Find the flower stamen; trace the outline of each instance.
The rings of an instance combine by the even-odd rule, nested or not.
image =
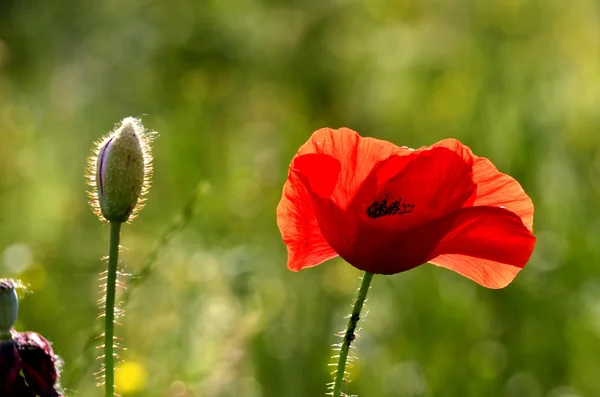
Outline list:
[[[400,197],[396,200],[392,202],[389,206],[387,205],[388,199],[388,195],[386,192],[384,199],[380,202],[376,200],[367,208],[366,212],[368,216],[372,218],[376,218],[389,215],[401,215],[410,213],[414,210],[415,204],[402,203],[402,198]]]

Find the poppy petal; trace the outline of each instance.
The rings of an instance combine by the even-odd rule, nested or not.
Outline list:
[[[533,219],[534,207],[531,199],[524,191],[520,184],[512,177],[497,170],[497,168],[486,158],[475,156],[469,148],[458,141],[454,139],[445,139],[433,145],[432,147],[447,147],[457,152],[462,152],[464,156],[473,158],[473,172],[472,170],[473,181],[477,186],[476,192],[473,197],[465,206],[486,206],[503,207],[520,216],[527,228],[533,232]]]
[[[493,164],[486,158],[479,157],[474,161],[473,170],[473,179],[478,188],[472,206],[488,206],[503,207],[519,216],[528,230],[533,231],[533,221],[534,207],[531,199],[524,191],[520,184],[510,176],[499,172]]]
[[[429,262],[449,268],[485,286],[492,288],[500,288],[523,267],[531,255],[535,239],[523,224],[519,217],[506,209],[494,207],[471,207],[457,210],[441,218],[415,227],[405,231],[395,233],[391,230],[374,228],[372,224],[360,229],[351,256],[341,255],[345,259],[361,270],[382,274],[393,274],[409,270],[424,263]]]
[[[340,175],[340,164],[335,158],[325,154],[306,154],[295,158],[292,163],[291,170],[303,183],[314,211],[319,228],[326,241],[338,255],[342,255],[352,249],[352,243],[357,232],[358,219],[353,216],[346,216],[347,212],[343,210],[334,198]]]
[[[334,129],[328,128],[323,128],[314,132],[311,137],[298,151],[298,156],[309,154],[327,154],[340,162],[340,171],[339,180],[332,198],[340,208],[345,209],[354,195],[378,162],[387,158],[393,154],[409,154],[411,149],[399,147],[387,141],[362,137],[356,132],[347,128]]]
[[[521,271],[522,267],[513,266],[499,263],[495,261],[455,254],[449,254],[447,255],[442,255],[431,261],[432,264],[452,270],[459,274],[468,278],[487,288],[498,289],[506,287],[509,283],[513,281],[517,274]]]
[[[311,191],[319,197],[327,199],[330,198],[337,184],[341,169],[341,165],[339,161],[331,156],[323,154],[306,154],[295,158],[291,166],[293,173],[298,173],[304,177],[308,184]]]
[[[284,186],[282,198],[277,208],[277,223],[288,251],[288,261],[287,265],[290,270],[297,271],[306,268],[315,266],[338,255],[325,239],[319,226],[310,195],[297,172],[290,170],[288,180]]]
[[[462,207],[474,194],[476,187],[472,179],[472,155],[466,147],[454,140],[445,140],[429,148],[420,149],[407,156],[393,155],[378,164],[373,170],[357,194],[351,206],[353,210],[358,212],[365,223],[373,223],[373,227],[385,228],[400,232],[437,219]]]
[[[527,262],[532,254],[535,243],[535,238],[524,224],[519,216],[505,209],[496,207],[473,207],[460,210],[454,218],[452,229],[438,244],[429,262],[452,270],[488,288],[502,288],[512,281],[516,275]]]

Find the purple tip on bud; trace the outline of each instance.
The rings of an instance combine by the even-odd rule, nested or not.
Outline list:
[[[98,166],[99,170],[98,175],[98,182],[99,194],[102,195],[104,194],[104,176],[106,172],[106,159],[109,148],[111,144],[114,140],[114,137],[111,137],[101,149],[100,152],[98,161],[100,162]]]

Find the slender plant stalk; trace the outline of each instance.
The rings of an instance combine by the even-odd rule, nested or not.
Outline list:
[[[109,254],[106,292],[105,325],[104,358],[105,386],[105,397],[114,397],[114,316],[118,259],[121,222],[110,222],[110,233]]]
[[[173,219],[167,229],[162,233],[152,249],[145,257],[143,261],[142,269],[137,273],[131,276],[128,286],[120,297],[120,302],[122,307],[126,307],[135,289],[144,283],[153,273],[155,269],[155,263],[160,253],[162,253],[177,235],[186,228],[196,215],[196,211],[199,199],[208,194],[208,186],[204,183],[200,183],[182,208]],[[89,370],[96,358],[93,350],[96,345],[103,327],[98,321],[95,326],[91,331],[86,340],[79,358],[69,366],[70,370],[63,378],[63,384],[67,385],[71,388],[76,388],[82,378]]]
[[[356,331],[362,309],[372,280],[373,274],[365,271],[353,308],[352,313],[349,319],[347,328],[345,332],[341,346],[333,388],[333,397],[342,397],[342,386],[344,382],[345,370],[348,355],[351,344],[356,338]]]

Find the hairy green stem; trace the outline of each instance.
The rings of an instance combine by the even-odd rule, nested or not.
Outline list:
[[[351,344],[355,339],[357,326],[360,319],[360,314],[362,309],[372,280],[373,274],[365,271],[353,308],[343,339],[341,346],[333,388],[333,397],[342,397],[342,386],[344,382],[345,370],[348,355]]]
[[[114,397],[114,316],[118,259],[121,222],[110,222],[110,237],[108,266],[106,290],[105,311],[105,330],[104,353],[105,387],[105,397]]]
[[[183,207],[173,219],[171,223],[161,235],[151,251],[145,255],[143,262],[142,269],[137,273],[131,276],[127,288],[120,297],[121,306],[125,307],[128,303],[137,287],[141,286],[155,271],[155,263],[159,255],[164,252],[167,247],[177,235],[184,230],[196,215],[196,209],[201,198],[209,194],[208,184],[200,183]],[[103,326],[100,322],[97,322],[89,334],[84,344],[79,358],[73,362],[68,368],[70,371],[63,375],[63,384],[71,388],[76,388],[82,378],[89,370],[96,358],[94,351],[98,338],[98,334],[102,332]]]

